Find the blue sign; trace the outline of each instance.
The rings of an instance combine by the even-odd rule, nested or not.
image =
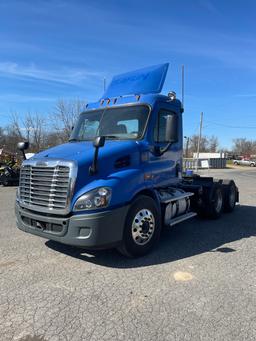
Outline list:
[[[166,64],[162,64],[145,68],[130,72],[114,76],[111,82],[106,91],[102,97],[103,99],[110,98],[127,95],[137,95],[153,93],[160,93],[162,89],[166,76],[169,65],[169,63],[164,63]]]

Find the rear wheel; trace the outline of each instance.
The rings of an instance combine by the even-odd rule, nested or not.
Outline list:
[[[137,257],[142,256],[148,253],[153,247],[158,240],[160,236],[161,226],[161,222],[158,210],[155,203],[153,199],[147,196],[142,195],[135,199],[128,212],[126,219],[123,237],[122,245],[117,250],[124,255],[130,257]]]
[[[233,180],[227,181],[229,180],[224,180],[223,183],[224,192],[225,196],[224,201],[224,211],[227,212],[232,212],[235,207],[237,199],[237,188]]]
[[[208,202],[207,209],[207,216],[211,219],[218,219],[221,215],[223,211],[223,194],[222,187],[220,184],[216,183],[214,183],[209,192]]]
[[[255,167],[255,165],[256,164],[252,163],[251,162],[250,167]]]

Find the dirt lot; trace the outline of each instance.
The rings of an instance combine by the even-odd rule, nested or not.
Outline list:
[[[217,177],[234,178],[239,186],[241,202],[233,214],[227,214],[217,221],[194,220],[184,223],[164,232],[160,243],[153,253],[140,259],[134,260],[125,259],[113,250],[90,253],[70,247],[57,245],[46,240],[21,232],[15,227],[14,204],[15,188],[0,188],[0,340],[122,340],[197,340],[243,341],[256,340],[256,213],[256,169],[230,169],[222,171],[204,171]]]

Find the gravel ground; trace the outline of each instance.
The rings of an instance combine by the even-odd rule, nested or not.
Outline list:
[[[192,220],[165,231],[158,246],[152,254],[136,260],[125,259],[113,250],[89,253],[70,247],[62,246],[22,232],[15,227],[14,204],[15,188],[0,188],[0,340],[44,341],[71,340],[197,340],[243,341],[256,340],[256,274],[255,270],[256,248],[256,169],[231,169],[220,171],[204,171],[206,175],[234,179],[240,188],[240,204],[232,214],[225,214],[219,221]]]

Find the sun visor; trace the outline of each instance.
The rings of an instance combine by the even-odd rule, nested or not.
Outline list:
[[[166,64],[162,64],[145,68],[130,72],[114,76],[111,82],[106,91],[102,97],[102,99],[110,98],[127,95],[136,95],[154,93],[160,93],[162,89],[166,76],[169,65],[169,63],[164,63]]]

